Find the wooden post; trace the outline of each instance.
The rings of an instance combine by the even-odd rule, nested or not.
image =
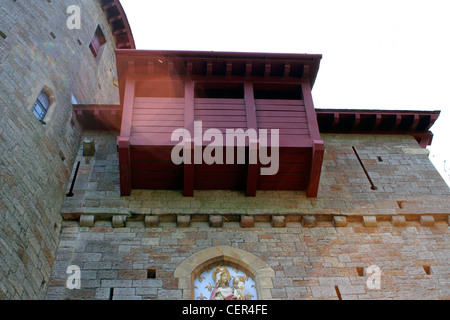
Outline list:
[[[193,197],[194,193],[194,153],[193,155],[194,147],[194,94],[194,85],[193,81],[189,80],[185,82],[185,99],[184,122],[185,128],[190,134],[191,139],[188,141],[185,140],[185,144],[189,144],[184,148],[184,151],[189,151],[191,154],[191,163],[184,163],[184,197]],[[186,160],[186,154],[185,157]]]
[[[130,62],[128,68],[126,79],[124,94],[124,100],[122,116],[121,132],[118,141],[120,181],[121,196],[129,196],[131,193],[131,171],[130,148],[130,141],[133,110],[135,90],[134,63]]]
[[[259,167],[258,163],[249,163],[251,158],[257,159],[258,147],[258,141],[253,141],[249,135],[248,160],[247,179],[246,192],[246,196],[251,197],[256,197],[257,184],[259,173]],[[255,102],[254,95],[253,83],[249,82],[244,82],[244,93],[246,110],[247,126],[248,130],[252,129],[257,132],[258,127],[257,122]]]
[[[119,137],[118,142],[119,159],[120,179],[120,184],[121,196],[131,196],[131,172],[130,149],[130,141],[129,137]]]
[[[313,151],[311,171],[309,184],[307,190],[307,197],[313,198],[317,197],[321,171],[323,161],[324,151],[324,144],[323,140],[313,140]]]
[[[317,197],[323,159],[324,151],[324,141],[320,138],[320,134],[318,126],[317,117],[314,107],[311,91],[311,87],[310,83],[308,79],[309,68],[305,67],[305,76],[303,79],[301,87],[302,87],[302,93],[304,101],[307,119],[311,138],[313,141],[313,146],[312,159],[309,184],[307,190],[307,197]]]

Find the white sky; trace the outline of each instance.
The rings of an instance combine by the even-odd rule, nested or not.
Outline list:
[[[441,110],[441,116],[432,128],[434,135],[430,158],[450,185],[450,150],[447,140],[450,135],[450,0],[278,0],[274,1],[258,0],[165,0],[161,1],[145,0],[121,0],[131,26],[137,49],[299,53],[323,54],[323,58],[313,93],[316,108],[400,109],[415,110]]]

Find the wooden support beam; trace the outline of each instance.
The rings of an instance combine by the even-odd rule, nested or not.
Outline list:
[[[246,62],[246,68],[245,75],[246,77],[250,77],[252,72],[252,63],[248,62],[247,64]]]
[[[283,77],[286,78],[288,78],[290,76],[290,72],[291,66],[290,64],[285,64],[284,73]]]
[[[311,86],[309,80],[306,79],[306,81],[302,81],[301,87],[302,89],[302,93],[304,101],[308,125],[311,137],[314,140],[320,140],[320,134],[318,126],[317,118],[311,92]]]
[[[323,140],[313,140],[313,151],[311,168],[309,184],[307,190],[307,197],[313,198],[317,197],[320,180],[321,171],[322,167],[324,152],[324,144]]]
[[[187,62],[186,69],[186,71],[187,77],[191,77],[193,72],[193,63],[191,62]]]
[[[228,77],[232,75],[232,64],[231,62],[227,62],[226,65],[226,76]]]
[[[317,117],[314,106],[311,91],[311,86],[308,78],[306,78],[309,72],[307,72],[304,76],[302,84],[302,93],[304,101],[306,114],[311,138],[313,141],[313,148],[310,178],[309,184],[307,190],[307,197],[317,197],[324,152],[324,143],[320,136],[319,128],[318,126]],[[309,71],[309,67],[307,69],[305,65],[305,71]]]
[[[133,113],[135,90],[134,67],[134,63],[130,62],[129,64],[129,68],[126,75],[126,81],[125,85],[122,117],[121,132],[118,141],[119,160],[120,178],[120,182],[121,196],[129,196],[131,193],[131,172],[130,149],[130,144],[131,128]]]
[[[270,63],[266,63],[265,68],[265,77],[269,77],[271,73],[271,65]]]
[[[246,196],[251,197],[256,197],[256,192],[259,173],[259,165],[257,160],[258,144],[257,140],[250,139],[249,144],[249,149],[248,156],[249,154],[247,175]],[[258,127],[257,122],[256,109],[254,95],[254,90],[252,82],[244,82],[244,95],[246,110],[247,125],[247,129],[254,129],[257,133]]]
[[[121,130],[120,137],[131,137],[131,127],[133,114],[133,110],[135,91],[136,82],[134,76],[134,62],[129,62],[129,68],[126,75],[126,80],[124,92],[124,97],[122,119]]]
[[[171,61],[169,61],[168,64],[168,71],[169,75],[172,75],[174,71],[174,63]]]
[[[130,137],[119,137],[118,140],[119,163],[120,177],[120,186],[121,196],[131,196],[131,171],[130,148]]]
[[[213,63],[211,62],[207,62],[207,76],[211,76],[212,75]]]
[[[416,130],[418,125],[419,125],[420,121],[420,117],[417,113],[416,115],[415,113],[413,123],[411,126],[410,130],[412,131]]]
[[[190,132],[191,140],[187,141],[185,138],[186,147],[185,145],[185,150],[189,150],[190,154],[190,163],[184,163],[184,197],[193,197],[194,193],[194,146],[193,142],[194,132],[194,85],[193,81],[185,81],[185,102],[184,119],[184,123],[185,129]],[[186,155],[184,155],[184,156],[186,160]]]
[[[355,116],[354,122],[352,126],[352,130],[356,129],[359,126],[361,118],[361,114],[360,113],[356,113]]]

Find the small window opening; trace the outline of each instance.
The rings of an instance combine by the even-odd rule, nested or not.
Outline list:
[[[362,267],[356,267],[358,275],[359,276],[361,277],[364,276],[364,268]]]
[[[381,156],[377,156],[378,162],[383,162],[383,158]]]
[[[431,265],[424,265],[423,268],[425,272],[427,275],[431,275],[430,266]]]
[[[152,268],[148,268],[150,269],[147,269],[147,277],[148,279],[152,279],[156,278],[156,269]]]
[[[44,119],[49,109],[51,102],[50,104],[50,99],[48,95],[43,91],[42,90],[39,96],[34,105],[32,110],[35,115],[39,121],[43,124],[45,124]]]
[[[196,83],[194,94],[195,98],[203,98],[226,99],[244,99],[244,88],[243,84],[237,83]]]
[[[255,99],[264,99],[287,100],[303,100],[302,93],[302,89],[300,85],[286,84],[260,84],[256,83],[254,86],[254,91]]]
[[[89,46],[94,57],[96,57],[100,54],[100,50],[102,46],[106,43],[106,38],[100,26],[98,26],[93,37]]]
[[[7,35],[1,31],[0,32],[0,37],[4,39],[8,38],[7,37]]]

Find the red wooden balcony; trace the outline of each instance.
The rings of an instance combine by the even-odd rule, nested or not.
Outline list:
[[[167,189],[184,190],[185,196],[192,196],[195,190],[216,190],[221,189],[244,190],[248,196],[254,196],[257,190],[305,190],[310,197],[316,197],[319,182],[324,148],[320,135],[311,92],[320,63],[321,55],[305,55],[217,53],[193,52],[168,52],[117,50],[122,117],[118,143],[122,196],[128,196],[132,189]],[[244,144],[237,143],[238,138],[226,142],[227,129],[258,133],[257,137],[243,139]],[[215,139],[222,139],[224,148],[221,156],[217,148],[211,153],[212,143],[202,135],[213,132]],[[184,158],[184,164],[173,163],[172,151],[181,141],[186,149],[181,154]],[[274,166],[276,151],[280,160],[275,174],[264,175],[262,170]],[[171,135],[177,130],[185,129],[189,136],[173,140]],[[268,150],[273,162],[263,163],[260,157]],[[212,164],[201,157],[205,154],[213,156],[216,161]],[[266,149],[261,134],[265,128],[268,132]],[[257,162],[251,160],[254,154],[258,158]]]

